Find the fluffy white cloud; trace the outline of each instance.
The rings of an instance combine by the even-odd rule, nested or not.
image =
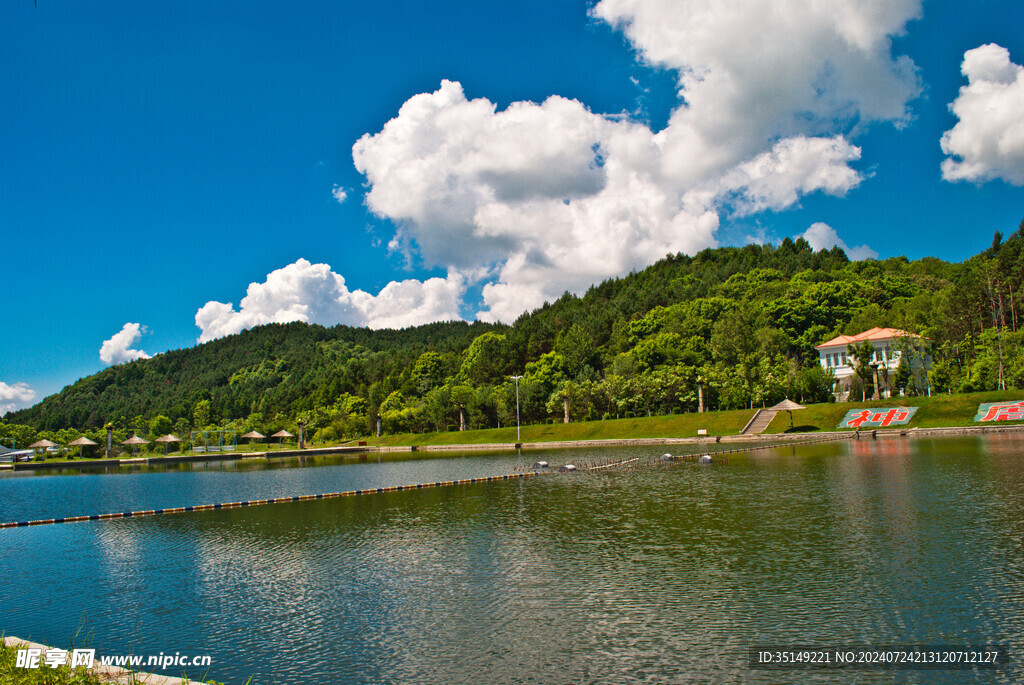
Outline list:
[[[841,247],[852,260],[859,260],[878,257],[878,253],[867,245],[862,245],[852,248],[848,247],[844,241],[840,239],[835,229],[821,221],[811,225],[802,235],[814,250],[829,249],[835,246]]]
[[[697,179],[726,169],[763,151],[766,141],[798,135],[820,135],[835,132],[837,124],[886,120],[905,121],[908,102],[920,92],[916,69],[910,58],[892,56],[891,37],[902,32],[906,23],[920,14],[921,0],[770,0],[601,0],[591,14],[622,30],[644,61],[676,71],[682,104],[675,112],[665,136],[671,173],[681,178]]]
[[[110,338],[102,343],[99,353],[101,361],[107,365],[118,364],[138,359],[147,359],[151,356],[141,350],[130,349],[140,338],[145,329],[138,323],[125,323],[121,330]]]
[[[968,180],[979,181],[1002,179],[1014,185],[1024,185],[1024,72],[1024,68],[1011,62],[1008,50],[996,44],[988,44],[965,52],[961,70],[968,81],[950,107],[960,121],[940,138],[942,150],[948,157],[941,165],[943,178],[948,181]]]
[[[332,197],[340,204],[344,203],[347,198],[347,191],[343,188],[339,186],[334,186],[331,192]]]
[[[502,207],[531,204],[551,206],[573,198],[591,195],[606,184],[606,174],[600,163],[599,146],[610,123],[575,101],[554,96],[540,105],[527,102],[514,103],[506,110],[496,114],[494,105],[485,99],[467,100],[459,83],[443,81],[438,91],[412,96],[377,135],[364,135],[352,148],[355,165],[372,186],[365,199],[370,210],[399,223],[398,243],[408,247],[413,241],[427,262],[469,269],[502,256],[519,241],[498,221],[486,220]]]
[[[920,0],[857,0],[601,0],[591,15],[622,30],[643,60],[677,72],[680,103],[661,132],[619,116],[596,115],[579,102],[554,95],[542,103],[516,102],[500,112],[488,99],[467,99],[459,83],[444,80],[436,92],[413,95],[378,133],[365,135],[352,147],[355,166],[367,179],[366,206],[378,216],[392,220],[398,227],[389,247],[464,274],[483,273],[484,319],[510,320],[544,301],[646,265],[668,253],[714,246],[721,215],[785,210],[810,192],[842,195],[863,180],[853,166],[861,152],[843,133],[877,121],[906,122],[908,102],[921,91],[915,67],[908,58],[893,55],[891,41],[921,9]]]
[[[861,157],[861,150],[839,136],[831,138],[812,138],[798,136],[780,141],[772,149],[737,167],[722,177],[721,191],[738,193],[734,208],[738,213],[748,214],[767,210],[780,210],[795,204],[801,195],[819,191],[841,196],[860,183],[862,176],[847,165]]]
[[[0,382],[0,417],[11,411],[31,405],[32,401],[36,398],[37,394],[29,385],[23,382],[17,382],[11,385],[4,382]]]
[[[467,100],[459,83],[444,81],[436,92],[414,95],[379,133],[362,137],[353,148],[354,164],[370,181],[365,203],[378,215],[394,220],[399,227],[392,249],[417,250],[428,263],[464,272],[485,266],[491,281],[484,284],[482,319],[511,321],[524,311],[569,291],[578,292],[596,282],[643,267],[671,252],[691,252],[714,245],[721,203],[740,213],[789,207],[803,194],[820,191],[841,195],[862,179],[848,164],[858,159],[861,151],[841,137],[794,136],[766,146],[766,151],[720,174],[710,174],[692,182],[666,172],[665,135],[634,122],[592,113],[578,102],[554,96],[541,104],[519,102],[500,112],[486,99]]]
[[[465,289],[465,279],[456,272],[450,272],[447,278],[432,278],[425,281],[411,280],[389,283],[375,296],[360,290],[349,291],[342,276],[332,271],[328,264],[312,264],[303,258],[270,273],[263,283],[251,283],[237,310],[229,303],[209,301],[196,312],[195,322],[201,331],[199,342],[204,342],[262,324],[301,321],[326,325],[344,324],[374,328],[401,328],[435,321],[461,319],[459,308]]]

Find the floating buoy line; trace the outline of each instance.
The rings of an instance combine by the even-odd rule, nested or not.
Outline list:
[[[755,451],[854,439],[860,439],[857,434],[851,433],[838,436],[797,441],[780,442],[761,445],[708,452],[674,455],[666,453],[656,458],[643,458],[639,457],[611,462],[583,462],[567,463],[556,470],[565,474],[579,471],[594,471],[620,467],[637,467],[652,466],[659,463],[679,461],[703,464],[728,464],[728,455]],[[550,464],[546,461],[536,461],[531,467],[533,471],[547,469]]]
[[[0,528],[10,528],[54,524],[139,517],[257,506],[305,501],[337,498],[421,489],[517,479],[538,475],[538,472],[527,472],[438,482],[375,488],[370,488],[339,492],[234,502],[148,510],[110,513],[15,522],[0,523]]]
[[[77,522],[118,519],[214,510],[337,498],[394,492],[516,479],[539,475],[550,466],[547,461],[536,461],[530,469],[511,474],[409,485],[361,489],[339,492],[212,504],[196,505],[181,507],[122,512],[0,523],[0,529]],[[811,440],[778,443],[710,452],[679,455],[664,454],[657,458],[644,459],[640,457],[605,463],[580,462],[559,467],[559,472],[595,471],[619,467],[630,468],[655,465],[661,462],[680,461],[704,464],[728,464],[728,455],[754,451],[859,438],[857,434],[852,434]]]

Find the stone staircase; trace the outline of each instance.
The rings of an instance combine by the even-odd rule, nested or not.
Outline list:
[[[770,409],[759,409],[754,415],[744,428],[740,431],[739,435],[747,435],[758,434],[764,431],[778,412]]]

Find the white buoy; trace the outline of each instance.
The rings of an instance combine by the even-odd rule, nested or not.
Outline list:
[[[713,464],[713,459],[710,454],[707,454],[700,456],[699,461],[700,464]]]
[[[548,468],[550,464],[546,461],[538,461],[533,464],[532,468]]]
[[[562,466],[559,470],[562,472],[573,472],[577,470],[576,466],[572,464],[567,464]]]
[[[666,454],[661,455],[660,460],[665,461],[669,461],[673,459],[672,455],[668,453],[664,453]]]

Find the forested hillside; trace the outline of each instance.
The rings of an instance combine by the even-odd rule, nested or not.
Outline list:
[[[121,429],[153,434],[217,426],[268,433],[302,420],[322,439],[336,439],[383,432],[452,430],[514,424],[516,386],[509,376],[518,375],[522,423],[695,411],[698,378],[702,378],[710,407],[735,408],[772,403],[786,396],[805,402],[827,401],[833,378],[820,367],[813,346],[842,333],[854,334],[875,326],[892,326],[931,338],[933,360],[926,378],[904,377],[900,384],[911,395],[927,385],[939,393],[1024,386],[1024,359],[1019,292],[1024,275],[1024,223],[1005,242],[997,232],[991,248],[959,265],[932,258],[850,261],[841,249],[814,252],[804,240],[705,250],[693,256],[670,255],[645,270],[593,286],[582,298],[569,294],[519,318],[512,326],[457,322],[432,324],[396,332],[298,324],[268,325],[205,344],[105,369],[68,387],[31,408],[8,415],[0,426],[0,437],[49,430],[59,439],[113,423]]]

